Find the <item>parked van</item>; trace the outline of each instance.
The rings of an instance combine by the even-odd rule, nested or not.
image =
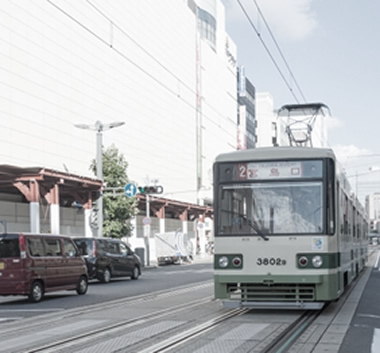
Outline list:
[[[28,296],[30,301],[35,302],[39,302],[47,292],[63,290],[76,290],[79,295],[86,294],[88,287],[88,276],[86,264],[75,244],[70,237],[58,235],[44,234],[12,233],[0,234],[0,295],[24,295]]]
[[[138,255],[133,252],[129,246],[120,240],[112,238],[89,238],[84,237],[80,238],[73,238],[76,244],[80,250],[86,261],[88,270],[89,278],[96,278],[104,283],[108,283],[112,277],[129,277],[132,279],[137,280],[141,274],[141,260]]]

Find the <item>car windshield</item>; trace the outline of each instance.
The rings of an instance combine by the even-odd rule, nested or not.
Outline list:
[[[246,183],[227,185],[221,185],[219,199],[219,209],[218,234],[257,234],[263,237],[272,234],[319,234],[323,232],[323,211],[322,182],[269,182],[265,183]]]

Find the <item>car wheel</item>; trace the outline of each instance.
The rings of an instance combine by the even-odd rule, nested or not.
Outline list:
[[[82,295],[86,293],[88,288],[88,281],[86,277],[85,276],[81,276],[79,279],[76,290],[79,295]]]
[[[105,268],[102,275],[101,276],[101,282],[105,283],[109,283],[111,279],[111,273],[109,268]]]
[[[136,280],[139,278],[140,271],[138,267],[139,266],[135,266],[133,269],[132,276],[131,274],[131,279]]]
[[[29,294],[29,300],[32,302],[40,302],[43,297],[44,293],[43,286],[41,282],[34,282],[32,285],[31,290]]]

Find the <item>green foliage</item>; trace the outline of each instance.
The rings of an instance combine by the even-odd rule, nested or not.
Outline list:
[[[103,179],[106,184],[106,188],[103,194],[103,213],[104,217],[103,224],[103,232],[104,236],[120,238],[131,235],[132,227],[129,220],[136,215],[138,210],[137,208],[138,204],[137,198],[129,198],[124,195],[124,186],[130,182],[127,176],[127,170],[128,164],[123,156],[113,144],[112,146],[105,150],[102,155],[103,169]],[[96,176],[96,162],[94,159],[91,164],[90,168]],[[119,195],[112,196],[114,195],[106,190],[110,188],[120,188],[115,192]]]

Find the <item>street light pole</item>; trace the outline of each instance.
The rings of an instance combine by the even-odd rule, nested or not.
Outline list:
[[[87,130],[92,130],[97,131],[96,138],[96,175],[98,180],[103,180],[103,174],[102,151],[102,132],[113,128],[121,126],[125,124],[124,122],[116,122],[105,124],[98,120],[95,125],[79,124],[74,124],[75,127]],[[97,225],[98,229],[97,233],[98,237],[103,237],[103,193],[101,189],[97,202],[97,209],[98,207],[97,216]]]
[[[96,125],[98,125],[98,129],[96,135],[96,174],[98,179],[103,181],[103,174],[102,151],[102,130],[98,121],[97,120]],[[99,194],[97,201],[97,227],[98,227],[97,231],[98,237],[103,237],[103,187]]]

